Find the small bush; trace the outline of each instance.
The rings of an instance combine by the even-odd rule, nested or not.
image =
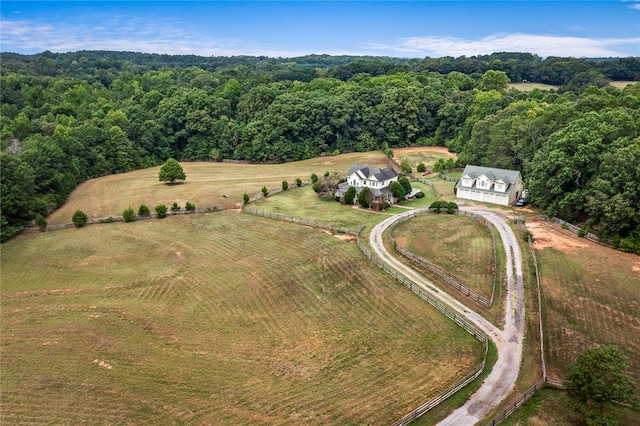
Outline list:
[[[324,174],[324,178],[328,178],[330,175],[329,171],[326,171]]]
[[[339,149],[335,149],[332,153],[333,157],[334,156],[340,155],[340,151]]]
[[[424,173],[426,170],[426,166],[424,162],[420,162],[417,166],[417,171],[421,173]]]
[[[447,203],[447,213],[449,214],[453,214],[458,208],[457,204],[454,202],[451,202]]]
[[[115,221],[117,220],[112,217],[108,217],[99,220],[99,223],[110,223],[117,222]]]
[[[524,241],[526,241],[528,242],[530,238],[532,242],[533,240],[533,234],[529,231],[527,230],[523,232],[523,237]]]
[[[282,190],[285,191],[288,189],[289,185],[287,181],[285,180],[283,180],[282,183]]]
[[[166,205],[162,204],[160,205],[158,205],[155,207],[156,217],[160,219],[166,217],[168,208]]]
[[[337,195],[334,197],[336,202],[340,202],[341,200],[340,196]]]
[[[171,211],[175,213],[179,211],[180,211],[181,207],[176,203],[178,202],[174,202],[172,206],[171,207]]]
[[[47,222],[45,218],[42,214],[38,213],[35,218],[35,222],[38,227],[39,227],[40,231],[44,231],[45,230],[47,226]]]
[[[420,198],[424,198],[425,197],[425,193],[421,191],[422,192],[418,192],[415,196],[415,198],[420,199]]]
[[[82,211],[80,210],[76,210],[72,217],[72,221],[76,227],[82,227],[86,225],[88,220],[88,216]]]
[[[131,222],[135,220],[136,218],[135,212],[134,211],[132,207],[128,207],[130,208],[125,209],[122,214],[123,220],[126,222]]]
[[[321,182],[317,181],[315,182],[314,182],[312,187],[314,191],[314,192],[319,193],[320,189],[321,191],[322,186]]]
[[[193,213],[194,212],[196,208],[195,204],[192,203],[187,201],[185,206],[185,210],[189,213]]]
[[[141,204],[139,207],[138,212],[138,216],[147,217],[150,215],[150,211],[149,207],[144,204]]]
[[[313,173],[310,176],[310,178],[312,182],[313,183],[319,182],[318,181],[319,178],[318,178],[317,174]]]
[[[264,197],[268,196],[269,193],[267,188],[265,187],[267,186],[263,186],[261,190]]]
[[[299,187],[301,187],[302,183],[302,180],[300,178],[296,178],[295,183],[296,181],[296,186]]]
[[[249,202],[250,198],[248,194],[246,193],[244,193],[243,196],[243,204],[245,204],[245,205]]]

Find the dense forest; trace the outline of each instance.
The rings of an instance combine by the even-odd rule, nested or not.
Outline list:
[[[531,201],[551,214],[578,223],[629,251],[640,252],[640,83],[619,90],[608,84],[615,80],[640,80],[640,58],[601,59],[543,58],[525,53],[499,53],[477,57],[408,59],[314,55],[297,58],[173,56],[124,52],[86,51],[60,54],[46,52],[36,55],[1,54],[0,97],[1,223],[2,241],[6,241],[39,213],[45,215],[63,203],[77,184],[89,178],[157,165],[172,157],[188,160],[214,160],[233,159],[260,162],[294,161],[331,153],[376,150],[383,146],[440,145],[458,153],[461,163],[520,169],[531,192]],[[557,85],[557,89],[522,91],[509,88],[509,82],[525,81]]]

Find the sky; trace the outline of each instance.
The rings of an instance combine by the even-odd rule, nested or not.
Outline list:
[[[429,1],[93,1],[18,1],[2,0],[0,4],[0,51],[30,54],[46,51],[63,52],[86,50],[109,50],[211,56],[248,55],[252,56],[293,57],[311,54],[388,56],[413,58],[482,55],[497,52],[529,52],[540,56],[587,57],[640,57],[640,0],[560,1],[500,1]]]

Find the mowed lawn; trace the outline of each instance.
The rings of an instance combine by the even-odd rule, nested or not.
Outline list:
[[[390,424],[466,374],[481,361],[484,346],[364,258],[353,241],[338,238],[315,229],[231,211],[125,223],[111,223],[53,232],[19,236],[2,246],[0,397],[3,424],[180,424]]]
[[[628,355],[629,371],[638,383],[640,380],[640,257],[605,247],[580,238],[554,224],[556,234],[564,237],[569,244],[538,248],[537,253],[541,277],[543,316],[548,375],[562,379],[579,354],[589,347],[606,344],[616,344]]]
[[[401,246],[437,265],[462,282],[475,292],[487,298],[491,297],[493,285],[495,260],[492,240],[490,230],[479,222],[465,216],[442,214],[430,214],[413,218],[398,225],[393,232],[394,240]],[[455,293],[454,289],[449,293]]]
[[[269,189],[281,188],[283,179],[288,182],[290,188],[295,187],[296,177],[307,182],[313,172],[321,178],[326,171],[344,176],[352,164],[360,163],[380,167],[393,166],[393,162],[378,150],[365,153],[353,153],[312,159],[303,161],[272,165],[205,162],[181,162],[187,178],[183,183],[169,185],[159,182],[157,175],[161,166],[88,180],[75,189],[67,202],[47,218],[50,225],[71,222],[71,217],[76,210],[82,210],[91,218],[118,216],[131,205],[136,212],[140,204],[145,204],[153,210],[156,205],[163,204],[170,206],[176,201],[183,209],[187,200],[199,207],[220,205],[241,206],[244,192],[250,195],[260,194],[263,185]]]

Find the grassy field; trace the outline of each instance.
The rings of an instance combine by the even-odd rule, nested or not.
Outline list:
[[[640,383],[640,288],[639,283],[640,257],[618,251],[592,243],[554,225],[553,231],[575,245],[570,246],[555,240],[554,247],[548,246],[549,241],[539,241],[537,254],[540,267],[543,304],[544,328],[548,361],[549,376],[562,378],[580,353],[590,347],[601,344],[615,344],[622,348],[629,357],[630,372]]]
[[[3,246],[1,256],[2,280],[1,369],[0,374],[2,422],[8,424],[147,423],[258,424],[388,424],[435,395],[479,363],[483,353],[482,345],[362,257],[354,243],[310,228],[230,211],[129,223],[114,223],[18,237]]]
[[[421,162],[424,162],[428,169],[432,169],[437,160],[441,159],[446,160],[450,158],[457,159],[457,154],[450,152],[444,147],[411,147],[409,148],[399,148],[393,149],[394,156],[399,163],[406,159],[413,169],[413,175],[417,177],[421,175],[416,169]]]
[[[187,178],[182,184],[168,185],[158,181],[159,166],[151,168],[93,179],[79,185],[70,196],[68,202],[47,218],[50,225],[71,222],[72,215],[78,209],[82,210],[91,218],[121,215],[122,211],[130,206],[136,210],[140,204],[144,203],[152,209],[159,204],[165,204],[169,206],[176,201],[182,208],[188,200],[198,207],[203,207],[224,204],[241,204],[244,192],[250,195],[261,193],[261,188],[265,185],[268,189],[280,188],[283,180],[287,180],[291,188],[295,186],[295,179],[309,180],[310,173],[315,173],[320,177],[327,171],[344,175],[352,164],[358,163],[381,167],[393,166],[393,162],[379,151],[364,153],[354,153],[275,165],[266,165],[202,162],[181,162]]]
[[[420,216],[399,224],[393,232],[396,242],[401,246],[441,267],[453,276],[464,282],[470,289],[487,298],[491,297],[494,274],[494,253],[491,235],[488,228],[469,217],[443,214],[437,214]]]
[[[609,83],[610,85],[615,87],[619,89],[622,89],[629,85],[636,84],[639,82],[637,81],[613,81]]]

